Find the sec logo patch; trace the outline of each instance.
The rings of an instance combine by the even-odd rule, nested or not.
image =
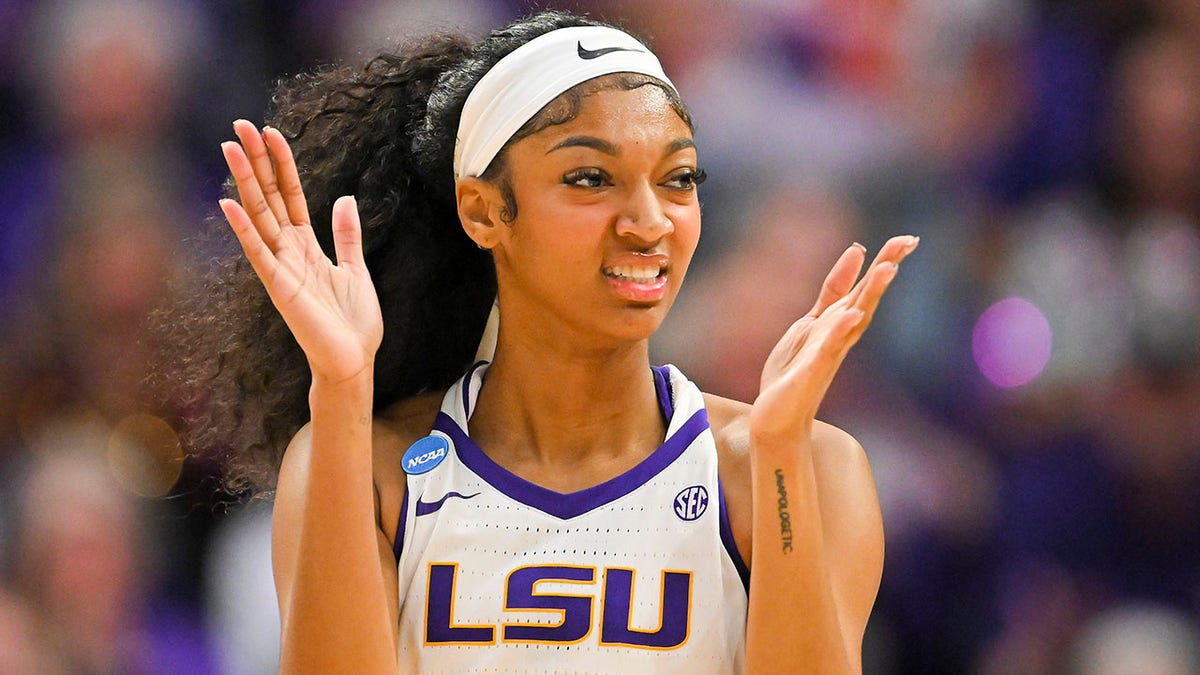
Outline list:
[[[692,521],[701,517],[706,510],[709,499],[707,489],[699,484],[682,489],[676,496],[674,500],[674,511],[679,518],[685,521]]]

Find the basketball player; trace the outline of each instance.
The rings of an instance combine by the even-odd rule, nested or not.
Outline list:
[[[824,393],[916,239],[892,238],[859,280],[866,252],[851,245],[834,265],[812,310],[785,334],[763,368],[761,392],[753,406],[703,394],[674,367],[650,367],[647,344],[679,291],[701,229],[697,189],[703,178],[688,112],[648,47],[620,30],[567,14],[543,13],[494,32],[477,45],[438,37],[357,70],[330,70],[286,84],[277,99],[276,129],[235,122],[237,141],[222,145],[239,197],[219,203],[262,285],[302,352],[291,346],[243,265],[218,264],[217,294],[234,319],[203,318],[233,336],[223,350],[209,405],[237,401],[269,448],[284,419],[294,435],[279,459],[272,547],[283,628],[283,673],[550,673],[555,672],[824,673],[860,671],[862,634],[880,581],[883,545],[879,508],[864,452],[848,434],[813,419]]]

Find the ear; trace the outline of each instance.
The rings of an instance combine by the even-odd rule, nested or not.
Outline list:
[[[458,213],[462,227],[467,235],[481,248],[491,249],[496,245],[498,230],[504,224],[500,216],[503,210],[504,201],[500,190],[490,182],[474,177],[466,177],[456,181],[456,194]]]

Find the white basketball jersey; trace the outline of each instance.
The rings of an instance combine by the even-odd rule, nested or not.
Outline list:
[[[468,422],[487,367],[481,362],[447,393],[430,438],[404,455],[408,486],[397,536],[400,605],[399,636],[401,672],[426,674],[501,673],[743,673],[749,573],[734,544],[717,473],[717,453],[699,389],[673,367],[654,368],[660,407],[669,423],[665,442],[637,466],[602,484],[570,494],[557,493],[524,480],[493,462],[469,437]]]

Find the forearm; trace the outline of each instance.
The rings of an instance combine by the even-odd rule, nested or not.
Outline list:
[[[279,495],[289,500],[294,536],[278,554],[275,568],[287,578],[281,581],[282,646],[281,671],[287,673],[370,672],[396,672],[395,628],[390,617],[387,588],[381,567],[372,478],[372,382],[369,374],[334,384],[315,378],[310,394],[311,422],[311,445],[306,468],[280,476]],[[299,479],[284,485],[284,477]]]
[[[747,660],[749,672],[776,673],[790,672],[833,673],[855,672],[858,659],[848,653],[833,588],[829,553],[826,549],[810,442],[756,442],[751,457],[753,540],[750,600],[747,633]]]

